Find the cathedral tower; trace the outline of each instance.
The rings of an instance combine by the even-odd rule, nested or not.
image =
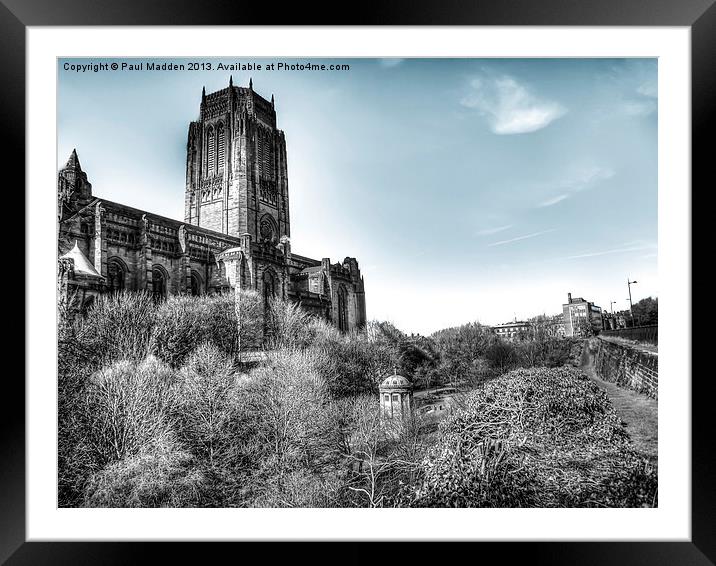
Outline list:
[[[255,242],[270,241],[278,243],[282,236],[290,236],[289,205],[285,135],[276,126],[276,115],[273,95],[270,102],[254,92],[251,79],[248,87],[235,87],[231,78],[227,88],[206,95],[203,89],[199,119],[190,123],[188,132],[185,201],[185,222],[236,237],[249,233]]]

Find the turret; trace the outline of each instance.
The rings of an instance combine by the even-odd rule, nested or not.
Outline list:
[[[83,173],[76,150],[74,148],[63,168],[58,172],[58,215],[60,221],[89,203],[92,199],[92,194],[91,183],[88,182],[86,173]]]

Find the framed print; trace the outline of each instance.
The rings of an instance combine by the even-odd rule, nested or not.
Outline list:
[[[25,414],[4,413],[3,558],[10,564],[94,561],[125,563],[150,560],[145,542],[341,542],[364,560],[379,542],[477,542],[479,552],[549,563],[712,563],[714,495],[709,483],[709,380],[691,370],[691,186],[705,173],[713,108],[715,7],[709,2],[664,2],[651,4],[534,4],[362,6],[354,21],[337,21],[328,6],[310,23],[302,10],[215,6],[6,2],[1,6],[5,130],[12,138],[6,164],[26,162],[13,186],[26,188],[26,382],[10,384],[10,398],[25,400]],[[205,547],[179,546],[180,558],[207,560]]]

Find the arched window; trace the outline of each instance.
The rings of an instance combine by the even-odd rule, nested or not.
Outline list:
[[[225,133],[223,124],[219,124],[217,128],[217,152],[216,171],[220,172],[224,170],[225,147]]]
[[[259,169],[259,175],[261,178],[265,178],[265,173],[264,158],[266,151],[266,147],[264,134],[262,130],[259,130],[257,138],[258,161]]]
[[[152,294],[154,299],[158,301],[162,300],[166,298],[167,292],[168,275],[162,267],[158,266],[154,266],[152,270]]]
[[[191,293],[193,296],[197,296],[201,295],[203,291],[202,288],[201,276],[195,271],[191,271]]]
[[[114,292],[118,292],[125,289],[126,281],[126,267],[123,261],[118,258],[109,258],[107,265],[107,275],[108,273],[107,282],[110,290]]]
[[[214,128],[210,126],[207,132],[207,151],[206,164],[207,174],[213,174],[215,170],[216,158],[216,136]]]
[[[338,324],[339,330],[344,331],[348,331],[347,302],[347,293],[345,287],[341,286],[338,290]]]

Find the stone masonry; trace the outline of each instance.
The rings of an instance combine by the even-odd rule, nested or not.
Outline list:
[[[607,336],[590,339],[589,347],[594,354],[594,368],[600,378],[622,387],[632,389],[645,394],[653,398],[658,398],[658,353],[620,342],[610,340]]]

